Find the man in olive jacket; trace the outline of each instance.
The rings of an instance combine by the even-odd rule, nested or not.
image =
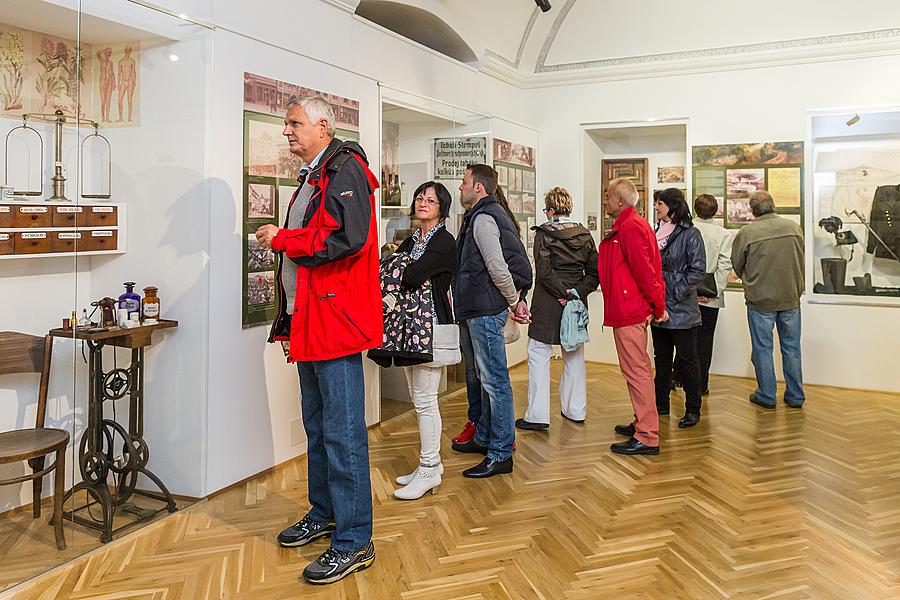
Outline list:
[[[773,361],[773,326],[778,330],[786,388],[784,400],[790,407],[801,408],[805,400],[802,381],[800,297],[804,290],[804,247],[803,232],[798,224],[775,214],[775,205],[772,197],[767,191],[756,191],[750,198],[750,208],[756,220],[740,230],[735,237],[732,250],[733,270],[743,281],[752,346],[752,358],[757,380],[757,390],[750,395],[750,401],[760,406],[771,409],[776,407],[776,379]]]

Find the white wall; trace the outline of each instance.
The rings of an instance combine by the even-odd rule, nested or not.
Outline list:
[[[532,90],[526,93],[526,104],[538,119],[542,137],[540,169],[544,182],[590,192],[592,197],[576,197],[576,214],[583,215],[587,201],[597,203],[596,189],[584,185],[588,176],[578,158],[583,124],[688,118],[688,134],[691,145],[765,141],[805,140],[807,136],[807,111],[832,107],[886,106],[900,104],[900,82],[889,76],[900,68],[898,56],[702,74]],[[895,376],[892,357],[900,350],[900,315],[895,308],[813,305],[804,301],[804,374],[806,382],[857,388],[900,391],[900,380]],[[712,371],[717,373],[752,376],[749,339],[741,292],[726,292],[727,308],[720,313]],[[591,359],[615,362],[615,352],[610,329],[598,334],[594,329],[588,355]],[[595,325],[601,318],[599,293],[590,299]],[[811,186],[806,185],[806,202],[810,202]]]

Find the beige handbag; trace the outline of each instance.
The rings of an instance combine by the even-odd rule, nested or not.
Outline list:
[[[506,345],[516,342],[520,337],[519,324],[512,319],[513,312],[509,309],[507,317],[502,329],[505,343]]]

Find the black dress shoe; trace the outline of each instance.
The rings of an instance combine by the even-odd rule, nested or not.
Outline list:
[[[567,420],[578,424],[582,424],[586,421],[583,419],[579,420],[573,419],[567,416],[563,413],[561,411],[561,416]]]
[[[615,443],[611,445],[612,452],[625,455],[658,455],[660,451],[658,446],[654,447],[645,445],[633,437],[624,442]]]
[[[502,460],[497,460],[486,457],[480,464],[476,466],[463,471],[463,476],[467,478],[486,478],[501,474],[507,474],[512,472],[513,464],[512,457]]]
[[[775,403],[768,403],[761,400],[757,396],[755,392],[750,394],[749,398],[750,402],[767,409],[775,409],[776,407]]]
[[[451,448],[455,451],[463,453],[478,453],[486,455],[488,450],[487,447],[477,444],[473,438],[467,442],[460,444],[454,442]]]
[[[519,429],[528,430],[545,430],[549,428],[549,424],[545,423],[536,423],[527,421],[524,419],[517,419],[515,422],[515,427]]]
[[[687,428],[692,427],[698,424],[700,420],[700,415],[695,413],[687,413],[679,420],[678,425],[679,428]]]
[[[615,433],[625,436],[630,438],[634,436],[636,431],[633,423],[626,425],[617,425],[614,427]]]

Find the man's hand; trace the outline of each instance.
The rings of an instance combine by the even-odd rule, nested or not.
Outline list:
[[[531,314],[527,304],[521,300],[515,305],[511,318],[516,322],[522,324],[527,324],[531,323]]]
[[[271,243],[273,238],[277,235],[280,230],[278,227],[272,224],[266,224],[257,229],[255,235],[258,242],[263,249],[271,249]]]
[[[666,309],[661,316],[657,318],[654,318],[653,322],[659,324],[659,323],[663,323],[669,320],[669,315]]]
[[[570,289],[566,290],[566,298],[557,299],[562,306],[564,306],[567,304],[569,297],[573,295],[574,291],[574,289]]]
[[[702,296],[698,296],[698,302],[701,304],[708,304],[710,300],[709,298]]]

